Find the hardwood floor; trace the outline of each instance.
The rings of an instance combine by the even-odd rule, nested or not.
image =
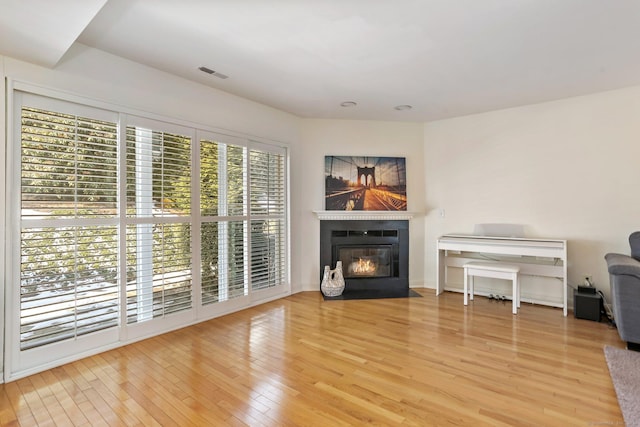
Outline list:
[[[64,425],[169,425],[331,426],[368,424],[417,426],[440,425],[507,426],[520,425],[624,425],[603,353],[604,344],[624,348],[615,329],[605,324],[563,316],[560,309],[523,304],[519,315],[512,315],[510,302],[496,302],[478,296],[467,308],[463,307],[461,294],[448,292],[436,298],[432,290],[417,289],[423,298],[334,301],[323,301],[320,292],[306,292],[107,352],[1,386],[0,422],[3,426]]]

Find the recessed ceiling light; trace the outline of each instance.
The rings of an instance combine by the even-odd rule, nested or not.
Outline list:
[[[352,101],[346,101],[339,104],[343,107],[353,107],[357,105],[357,103]]]
[[[206,72],[205,73],[213,75],[222,79],[226,79],[229,77],[228,76],[223,74],[204,66],[202,66],[198,68],[200,71]]]
[[[394,107],[394,109],[399,111],[408,110],[412,109],[412,106],[410,105],[398,105]]]

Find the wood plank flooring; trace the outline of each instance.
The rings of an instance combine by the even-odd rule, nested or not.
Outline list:
[[[624,348],[615,329],[605,324],[563,316],[560,309],[523,304],[518,315],[512,315],[510,302],[496,302],[478,296],[466,309],[462,303],[462,294],[447,292],[436,298],[432,290],[416,289],[423,298],[334,301],[323,301],[320,292],[305,292],[88,358],[0,386],[0,424],[4,426],[115,426],[198,426],[338,426],[372,424],[377,425],[426,426],[434,425],[521,426],[624,425],[603,353],[604,344]]]

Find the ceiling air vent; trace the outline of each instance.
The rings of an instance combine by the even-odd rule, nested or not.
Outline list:
[[[198,68],[199,70],[204,72],[208,74],[210,74],[222,79],[227,79],[228,77],[227,75],[217,72],[209,68],[202,66]]]

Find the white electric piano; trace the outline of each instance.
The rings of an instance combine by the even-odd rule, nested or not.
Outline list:
[[[468,261],[478,261],[470,254],[484,254],[488,256],[509,256],[508,264],[520,266],[520,274],[537,276],[558,278],[562,282],[563,290],[563,315],[567,316],[567,240],[549,239],[537,239],[513,237],[500,237],[450,234],[441,236],[437,241],[437,283],[436,296],[445,290],[447,279],[447,267],[461,267]]]

